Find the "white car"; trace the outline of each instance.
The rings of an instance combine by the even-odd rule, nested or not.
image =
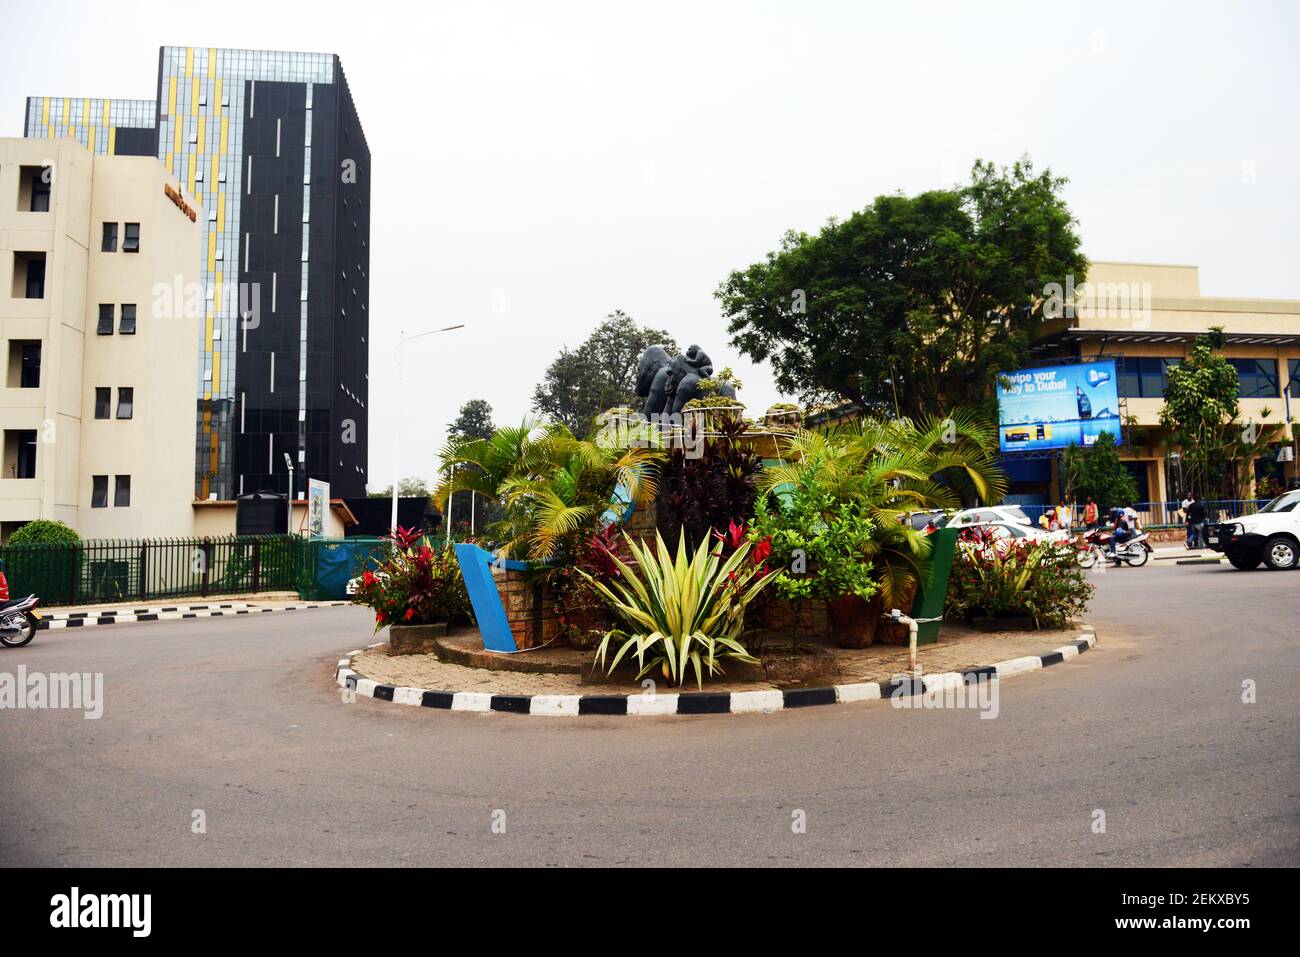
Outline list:
[[[1033,520],[1017,505],[1000,505],[996,506],[984,506],[965,509],[957,512],[949,518],[946,524],[957,526],[973,524],[1004,523],[1033,527]]]
[[[999,541],[1009,541],[1027,540],[1034,543],[1045,541],[1067,542],[1070,538],[1070,534],[1064,530],[1052,531],[1043,530],[1030,525],[1026,525],[1004,521],[978,521],[962,523],[960,528],[988,528]]]
[[[1300,562],[1300,490],[1292,490],[1272,500],[1256,513],[1239,517],[1207,527],[1207,541],[1210,548],[1223,553],[1234,567],[1243,570],[1255,569],[1262,561],[1273,570],[1295,569]]]

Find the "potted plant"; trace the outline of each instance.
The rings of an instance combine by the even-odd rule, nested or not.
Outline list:
[[[354,603],[371,608],[375,614],[375,631],[389,625],[389,655],[433,653],[435,639],[445,635],[449,623],[469,622],[471,616],[469,600],[454,552],[450,547],[434,549],[428,545],[420,531],[398,527],[389,539],[392,544],[391,554],[374,569],[366,569],[360,577]]]

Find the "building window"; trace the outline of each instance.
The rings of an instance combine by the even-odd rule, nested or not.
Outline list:
[[[123,252],[135,253],[139,251],[140,239],[140,227],[139,223],[128,223],[124,223],[124,238],[122,246]]]
[[[11,294],[13,298],[41,299],[45,298],[46,253],[42,251],[14,252],[13,284]]]
[[[1292,398],[1300,398],[1300,359],[1288,359],[1289,385],[1289,393]]]
[[[102,233],[101,252],[117,252],[118,228],[118,224],[115,222],[104,222],[102,225]]]
[[[131,477],[119,475],[115,477],[115,484],[114,507],[130,507],[131,482]]]
[[[1245,359],[1231,358],[1227,360],[1237,369],[1239,381],[1239,397],[1244,398],[1275,398],[1280,396],[1277,374],[1277,364],[1275,359]]]
[[[32,184],[30,212],[46,212],[50,211],[51,185],[46,167]]]
[[[23,479],[31,479],[36,477],[36,430],[5,430],[3,434],[4,442],[4,477]]]
[[[27,340],[11,339],[8,345],[6,384],[8,388],[40,388],[41,343],[39,340]]]
[[[133,416],[133,387],[119,387],[118,392],[118,405],[116,418],[121,419],[131,419]]]
[[[106,419],[110,418],[111,403],[111,389],[108,387],[95,387],[95,408],[94,417],[97,419]]]
[[[1122,368],[1119,378],[1119,396],[1127,398],[1161,398],[1164,394],[1167,370],[1170,366],[1178,364],[1179,359],[1174,357],[1127,357],[1122,360]]]
[[[108,486],[108,475],[94,475],[92,478],[92,491],[91,508],[103,508],[107,507]]]
[[[100,303],[99,308],[97,331],[97,335],[109,335],[113,334],[114,315],[114,308],[113,304],[104,304]]]
[[[121,315],[119,327],[119,333],[123,335],[134,335],[136,331],[136,304],[121,304]]]
[[[20,166],[19,178],[18,211],[49,212],[53,175],[52,167],[47,166]]]

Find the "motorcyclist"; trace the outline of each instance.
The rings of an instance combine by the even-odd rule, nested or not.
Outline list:
[[[1117,557],[1118,547],[1133,537],[1134,530],[1128,514],[1128,510],[1117,508],[1114,512],[1114,530],[1110,543],[1110,553],[1112,558]]]

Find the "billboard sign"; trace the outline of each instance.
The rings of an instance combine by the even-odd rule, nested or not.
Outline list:
[[[325,537],[325,516],[329,507],[330,487],[328,482],[313,479],[309,479],[308,498],[308,524],[309,538],[318,539]]]
[[[1114,359],[1082,363],[1042,367],[999,374],[998,391],[999,423],[999,448],[1004,452],[1061,449],[1070,445],[1091,446],[1104,431],[1110,433],[1117,442],[1121,441],[1117,367]]]

